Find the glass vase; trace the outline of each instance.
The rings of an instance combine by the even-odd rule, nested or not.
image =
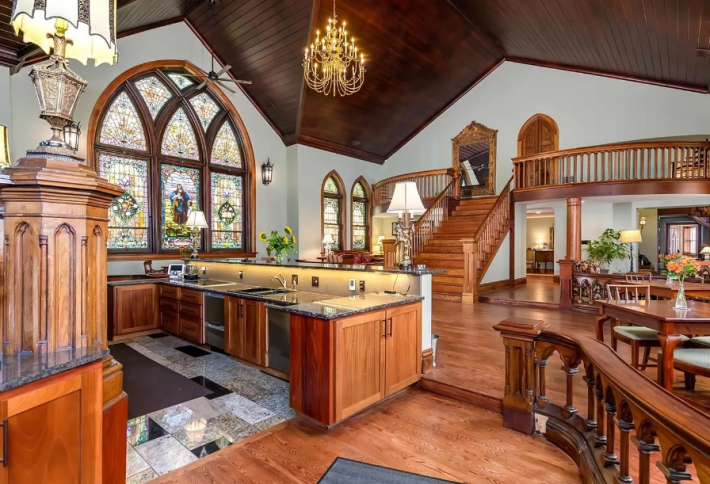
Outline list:
[[[274,256],[275,262],[276,264],[280,264],[282,263],[283,255],[281,252],[275,252]]]
[[[672,287],[673,283],[673,281],[670,276],[671,275],[667,275],[667,278],[665,284],[666,285],[670,287]]]
[[[690,309],[686,300],[684,292],[684,284],[682,280],[679,281],[679,286],[676,298],[675,304],[672,309],[679,310],[688,310]]]

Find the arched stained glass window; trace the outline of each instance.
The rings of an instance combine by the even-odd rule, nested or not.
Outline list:
[[[239,253],[254,250],[254,187],[250,173],[254,168],[253,156],[248,147],[248,138],[234,108],[223,94],[210,85],[197,91],[198,83],[187,76],[188,70],[178,71],[166,61],[168,71],[153,67],[137,73],[129,74],[114,82],[113,92],[101,97],[109,100],[92,119],[94,150],[90,159],[100,175],[124,189],[124,194],[113,201],[109,210],[108,248],[110,253],[176,252],[189,247],[192,242],[191,230],[184,226],[191,212],[198,210],[203,211],[210,227],[201,233],[201,252],[221,251]]]
[[[369,250],[370,244],[369,230],[370,220],[369,195],[369,187],[364,179],[361,176],[354,184],[351,193],[351,207],[352,211],[351,220],[351,249],[365,251]]]
[[[321,215],[322,223],[322,229],[321,240],[324,241],[328,240],[332,250],[342,250],[343,246],[343,192],[344,194],[343,184],[337,172],[333,171],[328,174],[324,180],[322,190],[322,211]]]
[[[135,106],[124,90],[113,101],[105,115],[100,132],[100,143],[106,144],[134,150],[139,150],[143,151],[147,150],[145,133],[139,116]]]

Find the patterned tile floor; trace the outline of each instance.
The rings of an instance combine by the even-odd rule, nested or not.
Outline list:
[[[176,337],[164,334],[145,336],[121,341],[145,356],[204,386],[213,392],[208,395],[129,420],[127,436],[127,463],[126,484],[143,484],[292,417],[296,414],[289,406],[289,383],[233,360],[226,355],[201,350]]]

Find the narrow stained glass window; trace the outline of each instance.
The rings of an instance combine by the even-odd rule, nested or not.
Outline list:
[[[161,245],[163,249],[177,249],[189,247],[191,243],[191,231],[183,225],[187,222],[189,213],[194,210],[200,210],[200,170],[187,167],[165,164],[161,164],[161,193],[162,199],[161,222]]]
[[[352,250],[366,250],[369,248],[368,237],[368,201],[364,187],[361,183],[356,183],[353,188],[352,197]]]
[[[323,204],[323,214],[324,236],[330,235],[334,243],[331,248],[334,250],[340,250],[340,200],[337,198],[324,197]]]
[[[195,83],[191,79],[181,74],[175,73],[167,73],[168,77],[173,81],[180,90],[183,90],[193,85]]]
[[[219,108],[215,102],[206,93],[202,93],[190,99],[190,103],[195,110],[204,130],[206,131],[212,120],[219,110]]]
[[[182,108],[179,108],[174,114],[166,127],[161,146],[161,152],[166,155],[195,160],[199,159],[196,139],[195,134],[186,114]]]
[[[225,121],[218,132],[214,142],[211,158],[211,162],[217,164],[231,166],[241,168],[242,166],[241,155],[235,134],[229,122]]]
[[[154,120],[167,101],[172,97],[172,95],[162,82],[152,75],[150,77],[144,78],[136,82],[135,85],[143,98],[150,112]]]
[[[363,188],[361,184],[357,183],[353,189],[353,197],[358,198],[365,198],[366,196]]]
[[[326,181],[324,187],[324,192],[327,193],[335,194],[339,194],[338,186],[331,176]]]
[[[114,100],[111,104],[103,120],[100,133],[100,142],[104,144],[112,145],[130,149],[146,151],[146,138],[140,118],[133,103],[125,92],[121,92]]]
[[[211,173],[212,247],[218,249],[243,249],[242,235],[243,219],[243,200],[242,196],[243,178],[239,176],[217,173]]]
[[[109,208],[108,238],[107,243],[108,249],[142,250],[148,248],[149,211],[148,176],[148,165],[147,161],[101,153],[99,157],[99,175],[111,183],[118,185],[126,191],[121,196],[114,198]]]

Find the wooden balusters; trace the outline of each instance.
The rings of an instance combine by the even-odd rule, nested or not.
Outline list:
[[[412,252],[413,257],[417,255],[423,248],[426,242],[443,222],[448,219],[450,208],[450,200],[453,194],[453,187],[454,181],[452,180],[442,192],[438,196],[423,215],[415,222],[413,229]]]
[[[597,448],[606,446],[607,442],[606,427],[606,415],[604,401],[604,393],[601,381],[597,379],[595,391],[595,397],[597,400],[596,405],[597,425],[595,439],[595,445]]]
[[[607,396],[607,402],[605,406],[606,418],[606,449],[602,456],[603,465],[606,467],[619,463],[619,459],[615,452],[615,440],[616,430],[615,417],[617,410],[617,408],[612,399]]]
[[[633,479],[630,475],[630,441],[631,431],[634,430],[634,424],[625,420],[617,419],[616,422],[620,432],[620,442],[619,451],[621,456],[620,459],[620,465],[617,480],[618,483],[633,483]]]
[[[566,365],[563,368],[567,376],[566,385],[566,404],[564,407],[563,415],[568,418],[577,413],[577,410],[574,406],[573,395],[574,385],[574,375],[578,373],[580,369]]]
[[[643,437],[631,436],[631,441],[638,450],[639,460],[639,484],[650,484],[650,469],[651,465],[650,458],[652,453],[660,451],[660,447],[652,441],[655,439],[651,436],[647,437],[651,442],[646,441]]]
[[[587,429],[590,430],[597,428],[597,424],[595,416],[596,415],[595,408],[596,410],[595,393],[595,382],[593,374],[585,376],[585,382],[587,383],[588,391],[587,405],[588,411],[588,418],[586,419]]]
[[[438,197],[454,179],[453,169],[443,169],[431,170],[396,176],[381,181],[373,185],[373,204],[376,205],[386,204],[390,202],[394,192],[394,188],[398,182],[411,181],[415,182],[421,198],[426,199],[430,199]]]
[[[535,362],[538,371],[537,374],[537,379],[538,389],[536,397],[536,402],[539,407],[544,407],[550,399],[546,396],[545,383],[546,385],[545,370],[549,363],[549,359],[536,359]]]

